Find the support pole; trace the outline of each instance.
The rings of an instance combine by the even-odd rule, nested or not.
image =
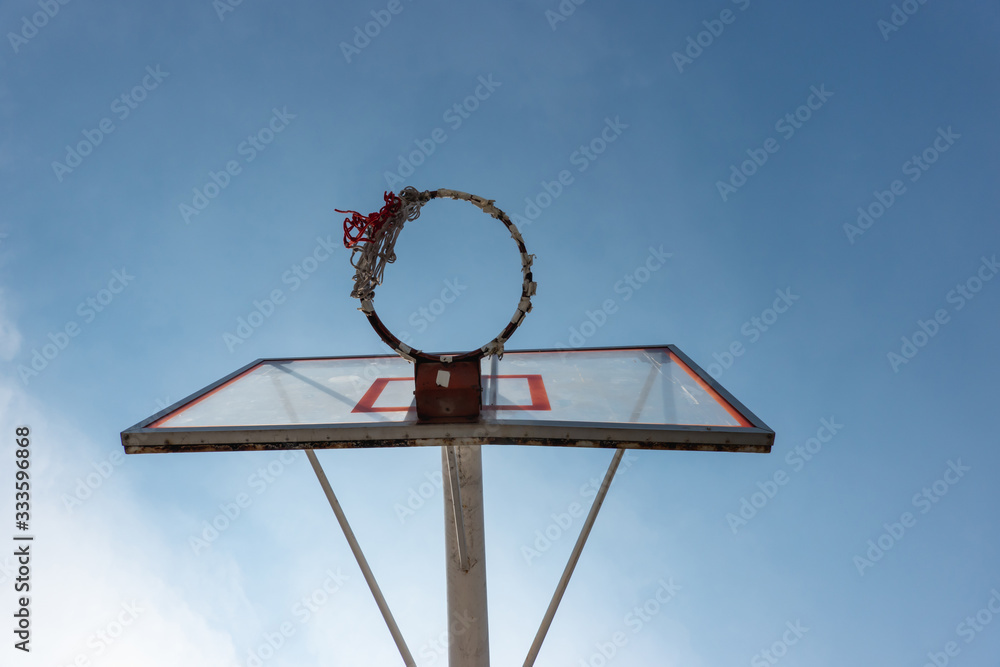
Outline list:
[[[624,453],[624,448],[619,448],[615,453],[601,485],[566,566],[524,662],[523,667],[529,667],[533,666],[541,647],[585,545]]]
[[[535,661],[585,545],[615,474],[624,455],[624,448],[618,448],[614,455],[569,559],[524,662],[522,667],[532,667]],[[631,422],[637,422],[646,403],[655,380],[661,373],[660,368],[661,364],[644,352],[643,357],[650,363],[650,370],[629,420]]]
[[[377,583],[358,542],[323,470],[313,450],[309,449],[306,453],[308,458],[334,512],[365,579],[382,614],[392,637],[396,644],[404,663],[408,667],[415,667],[416,665]]]
[[[489,644],[482,475],[481,446],[454,446],[460,500],[458,507],[453,501],[450,483],[443,487],[445,523],[447,599],[449,650],[449,667],[489,667]],[[459,546],[459,528],[456,523],[456,516],[461,516],[465,534],[467,566],[463,561]],[[442,446],[442,472],[446,480],[450,477],[449,446]]]

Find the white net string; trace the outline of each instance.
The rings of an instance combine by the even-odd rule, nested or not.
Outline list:
[[[420,193],[410,185],[401,191],[399,197],[402,202],[400,210],[394,217],[390,219],[375,232],[371,241],[357,245],[352,250],[351,263],[356,269],[354,287],[350,296],[360,299],[364,303],[372,300],[376,286],[382,283],[386,264],[395,262],[394,246],[406,220],[415,220],[420,214],[420,209],[427,200],[421,201]]]

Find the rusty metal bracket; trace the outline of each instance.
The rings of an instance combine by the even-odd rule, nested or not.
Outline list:
[[[415,398],[418,421],[424,423],[472,422],[478,420],[482,406],[482,382],[480,370],[480,362],[478,358],[447,363],[417,358],[415,364]]]

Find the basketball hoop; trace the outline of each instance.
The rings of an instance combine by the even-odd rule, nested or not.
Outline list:
[[[460,191],[441,189],[421,192],[412,187],[405,187],[398,196],[390,192],[384,194],[385,206],[379,211],[366,216],[354,211],[336,211],[353,215],[344,222],[344,245],[353,250],[351,264],[356,268],[355,283],[351,296],[361,301],[361,309],[381,339],[401,357],[412,362],[421,361],[442,364],[477,360],[490,355],[502,357],[505,344],[531,309],[531,298],[536,292],[536,283],[532,281],[531,268],[534,256],[528,253],[521,234],[505,212],[495,206],[494,201]],[[379,318],[373,304],[375,286],[382,284],[385,265],[395,261],[394,245],[405,222],[419,217],[421,208],[430,200],[441,198],[468,201],[505,225],[518,247],[521,258],[523,279],[521,296],[513,316],[498,336],[478,349],[456,354],[434,354],[411,348],[394,335]]]
[[[399,355],[259,359],[120,433],[126,453],[277,450],[304,450],[405,665],[415,667],[415,662],[314,448],[441,447],[448,617],[464,614],[470,622],[448,634],[448,664],[454,667],[485,667],[490,660],[483,483],[482,445],[562,446],[616,449],[523,663],[525,667],[534,665],[626,449],[770,453],[776,434],[675,346],[510,351],[503,362],[504,345],[530,310],[537,283],[532,281],[532,260],[515,225],[491,200],[452,190],[419,191],[409,186],[398,195],[386,191],[383,208],[367,216],[352,210],[344,225],[344,245],[353,250],[351,261],[356,270],[353,294],[377,334]],[[385,265],[395,260],[394,245],[405,222],[417,218],[423,205],[435,197],[468,201],[504,224],[520,250],[523,276],[522,294],[513,317],[496,338],[480,348],[460,354],[431,354],[406,346],[383,325],[373,308],[374,288],[382,282]],[[414,383],[404,376],[413,363]]]

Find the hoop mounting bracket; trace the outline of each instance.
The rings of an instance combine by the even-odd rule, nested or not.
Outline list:
[[[418,421],[425,423],[448,423],[464,421],[476,421],[479,417],[482,405],[482,383],[480,369],[480,358],[476,358],[446,363],[428,360],[418,357],[415,363],[415,399]]]

